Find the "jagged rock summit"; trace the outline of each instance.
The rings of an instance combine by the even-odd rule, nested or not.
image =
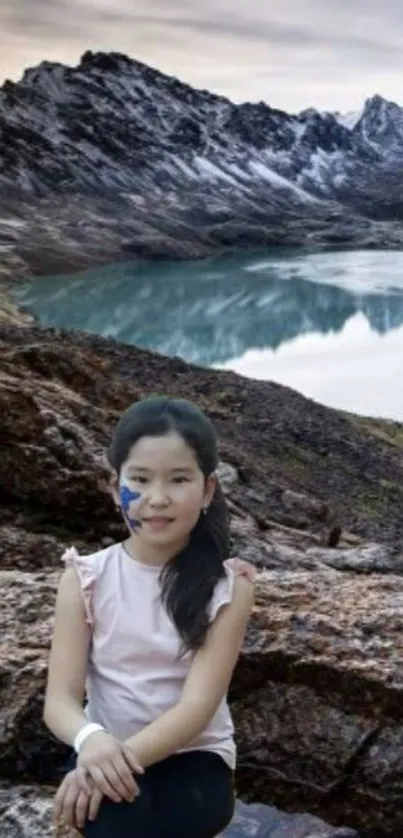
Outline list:
[[[201,257],[230,248],[275,245],[401,246],[403,239],[401,184],[403,172],[403,109],[377,95],[367,101],[359,118],[352,120],[310,109],[293,116],[261,102],[236,105],[224,97],[195,89],[124,55],[85,52],[77,68],[46,62],[26,71],[18,84],[6,80],[0,91],[0,277],[66,271],[116,259]]]

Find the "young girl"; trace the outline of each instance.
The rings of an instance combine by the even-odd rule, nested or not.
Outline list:
[[[66,567],[59,587],[43,720],[56,737],[75,748],[73,758],[54,800],[54,822],[73,825],[90,838],[213,838],[230,822],[234,807],[233,773],[235,766],[233,727],[225,695],[242,645],[253,598],[253,566],[229,557],[229,536],[226,506],[215,472],[218,463],[215,432],[207,416],[190,402],[155,396],[132,405],[121,415],[107,455],[113,472],[111,490],[130,533],[125,541],[84,557],[71,548],[65,555]],[[85,690],[88,700],[83,710]]]

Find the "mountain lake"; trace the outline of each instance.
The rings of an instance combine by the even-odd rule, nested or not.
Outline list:
[[[288,251],[237,254],[210,260],[115,264],[71,275],[39,277],[15,289],[16,302],[31,309],[43,325],[87,331],[169,355],[200,365],[231,370],[251,378],[275,381],[288,386],[326,405],[370,416],[378,416],[403,421],[403,251],[333,251],[308,253]]]

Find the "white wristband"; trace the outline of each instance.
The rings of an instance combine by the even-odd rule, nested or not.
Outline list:
[[[85,740],[91,735],[96,732],[105,730],[102,725],[95,723],[88,723],[79,731],[75,738],[74,743],[74,751],[78,754]]]

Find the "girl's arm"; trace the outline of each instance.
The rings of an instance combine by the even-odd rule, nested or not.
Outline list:
[[[60,582],[57,599],[54,631],[49,664],[48,678],[43,719],[47,726],[58,739],[72,746],[79,731],[89,723],[82,708],[83,704],[91,630],[86,620],[85,608],[78,575],[74,567],[69,567],[65,571]],[[124,745],[104,730],[86,738],[79,753],[77,766],[86,768],[97,788],[115,802],[124,799],[130,801],[139,792],[133,774],[142,772],[143,768]],[[87,792],[88,784],[84,783],[82,789]]]
[[[48,669],[48,675],[43,718],[46,725],[57,738],[69,745],[73,745],[76,735],[88,722],[83,710],[87,664],[91,633],[85,617],[85,609],[77,573],[73,567],[69,567],[64,572],[60,581],[56,603],[55,622]]]
[[[180,701],[168,711],[137,734],[126,740],[141,764],[146,767],[167,757],[184,747],[201,734],[213,716],[226,693],[242,646],[248,620],[253,602],[253,583],[244,576],[240,575],[235,577],[233,598],[231,603],[221,608],[208,632],[205,645],[196,653],[187,678]]]

